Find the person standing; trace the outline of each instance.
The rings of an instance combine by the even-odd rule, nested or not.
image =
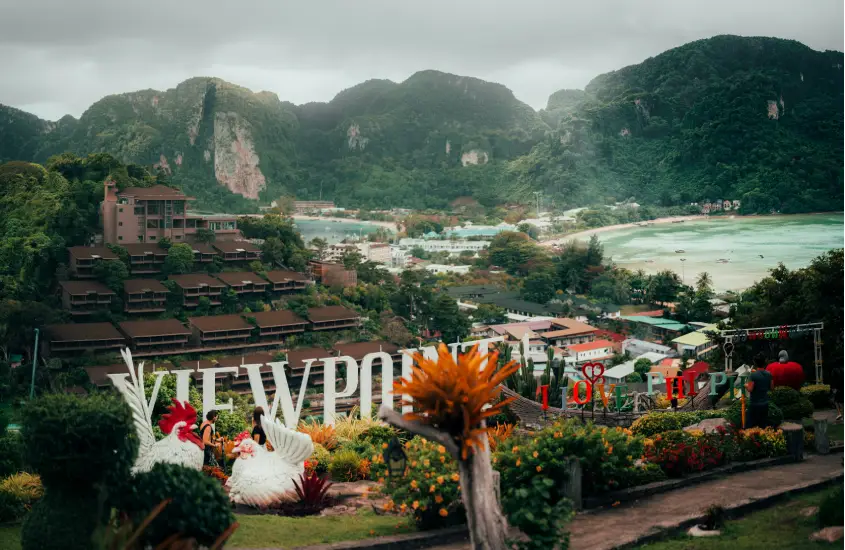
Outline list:
[[[765,367],[766,363],[765,356],[761,353],[754,357],[753,368],[745,385],[746,390],[749,392],[749,406],[747,411],[746,426],[743,428],[751,428],[755,427],[766,428],[768,423],[769,392],[774,386],[772,374]]]
[[[837,366],[832,370],[830,384],[833,401],[837,412],[837,416],[835,421],[841,421],[843,418],[843,371],[841,367]]]
[[[217,410],[211,410],[206,414],[206,418],[203,422],[200,428],[200,435],[203,445],[203,454],[204,452],[203,465],[206,466],[217,467],[218,464],[214,455],[214,448],[222,446],[213,440],[216,433],[215,424],[217,418],[219,414]]]
[[[253,428],[251,434],[252,437],[259,445],[264,446],[266,442],[266,435],[261,425],[261,419],[264,414],[264,411],[262,407],[258,406],[253,410],[253,421],[252,419]]]

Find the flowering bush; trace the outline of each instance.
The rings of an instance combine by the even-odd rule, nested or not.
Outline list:
[[[384,483],[384,491],[390,498],[384,510],[411,513],[420,529],[432,529],[462,523],[465,519],[465,514],[460,497],[460,480],[455,461],[444,447],[419,437],[415,437],[404,444],[408,462],[402,477],[389,477],[386,465],[380,453],[371,457],[371,477]]]
[[[33,505],[40,500],[44,492],[39,476],[27,473],[18,473],[0,481],[0,522],[14,521],[22,517],[31,510]]]
[[[334,482],[353,482],[369,478],[370,463],[368,459],[364,459],[353,450],[349,449],[345,449],[337,452],[333,455],[329,464],[328,469]]]
[[[224,471],[218,467],[207,466],[203,466],[202,469],[203,473],[208,476],[219,481],[223,486],[227,482],[228,478]]]
[[[636,419],[631,426],[632,434],[650,437],[660,433],[680,429],[697,423],[705,419],[723,417],[722,411],[692,411],[690,412],[651,412]]]
[[[713,434],[706,434],[699,432],[686,432],[682,430],[669,431],[662,434],[658,434],[652,439],[646,441],[645,452],[645,460],[650,463],[656,464],[670,477],[680,477],[686,474],[700,471],[721,465],[726,461],[733,446],[732,434],[723,429]]]
[[[745,461],[785,455],[787,451],[785,438],[781,430],[770,428],[762,429],[756,428],[739,431],[736,451],[734,459],[740,461]]]
[[[801,395],[809,400],[816,409],[826,408],[830,406],[831,396],[830,392],[831,390],[830,386],[826,384],[815,384],[802,387],[800,391]]]

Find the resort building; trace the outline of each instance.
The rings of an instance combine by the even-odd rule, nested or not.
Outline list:
[[[318,213],[324,210],[333,210],[337,208],[332,201],[294,201],[294,209],[296,214]]]
[[[253,272],[223,272],[218,274],[214,277],[227,284],[226,285],[238,295],[249,294],[262,294],[267,290],[270,285],[265,279]]]
[[[261,256],[260,248],[253,244],[247,241],[225,241],[219,242],[215,241],[212,245],[218,252],[224,262],[248,262],[256,260],[260,260]]]
[[[130,243],[120,245],[128,251],[129,255],[129,268],[131,275],[143,275],[160,273],[167,257],[168,251],[159,247],[157,243]]]
[[[97,262],[102,261],[106,261],[119,260],[118,256],[106,247],[93,247],[77,246],[68,248],[69,258],[69,272],[76,279],[94,278],[94,268]]]
[[[599,340],[581,344],[570,345],[565,348],[570,354],[565,358],[565,362],[570,363],[579,363],[593,361],[599,362],[608,360],[613,357],[613,343],[607,340]]]
[[[108,310],[116,294],[102,283],[95,281],[60,281],[63,308],[68,311],[74,316],[80,316],[89,315],[96,311]]]
[[[458,265],[436,264],[429,264],[424,267],[425,270],[435,274],[448,274],[452,273],[463,274],[469,273],[471,266],[467,265]]]
[[[168,289],[160,281],[153,279],[129,279],[123,282],[123,291],[124,311],[127,313],[156,313],[165,312]]]
[[[270,282],[271,286],[270,290],[274,292],[281,292],[285,293],[301,291],[306,289],[308,285],[312,283],[306,275],[294,271],[284,270],[276,270],[263,273],[264,277]]]
[[[188,317],[188,325],[191,330],[193,343],[200,347],[230,346],[248,343],[253,332],[254,327],[237,314],[195,317]]]
[[[207,297],[210,301],[211,305],[220,305],[222,292],[226,289],[226,284],[205,274],[195,273],[194,274],[172,275],[167,278],[173,281],[180,290],[182,294],[183,299],[182,303],[184,307],[192,308],[199,306],[199,300],[203,297]]]
[[[563,318],[559,318],[552,321],[555,328],[542,334],[543,339],[552,345],[563,347],[578,344],[593,342],[596,338],[597,329],[587,324],[574,319]]]
[[[697,358],[701,358],[706,356],[715,350],[718,346],[716,342],[710,338],[707,332],[718,332],[716,325],[708,325],[698,330],[684,335],[671,340],[679,355],[688,355]]]
[[[506,231],[516,231],[518,227],[503,222],[496,226],[476,225],[468,222],[462,227],[451,227],[444,230],[444,236],[448,238],[465,239],[475,238],[480,239],[491,240],[500,233]]]
[[[661,317],[637,316],[620,316],[619,319],[623,321],[631,328],[638,327],[644,327],[648,335],[656,339],[670,339],[678,336],[683,332],[690,329],[689,325],[678,322],[674,320]]]
[[[477,253],[489,247],[490,242],[485,240],[453,240],[447,239],[443,240],[439,240],[412,238],[404,238],[399,241],[398,246],[407,250],[419,248],[427,252],[447,252],[452,255],[459,255],[463,252],[467,251]]]
[[[346,329],[358,328],[360,321],[360,315],[356,312],[341,306],[324,306],[326,307],[308,308],[308,318],[311,324],[311,330],[316,331]]]
[[[213,262],[214,260],[220,254],[213,247],[208,244],[202,243],[190,243],[194,253],[194,262],[204,264]]]
[[[127,321],[119,323],[120,330],[129,340],[136,354],[157,354],[177,351],[187,346],[191,332],[176,319],[167,319],[165,320]]]
[[[318,260],[310,260],[309,266],[315,279],[326,286],[336,286],[347,287],[357,285],[357,272],[354,270],[346,270],[343,265],[331,262]]]
[[[285,310],[258,312],[244,314],[245,318],[256,325],[259,331],[258,335],[260,341],[281,341],[287,336],[292,334],[303,333],[308,328],[309,322],[291,311]]]
[[[660,354],[667,357],[673,356],[677,355],[675,349],[665,345],[638,339],[630,338],[622,341],[622,354],[627,353],[630,355],[635,357],[650,353]]]
[[[92,353],[113,351],[126,346],[126,339],[111,323],[78,323],[51,325],[45,327],[44,349],[45,355],[67,355],[87,352]]]

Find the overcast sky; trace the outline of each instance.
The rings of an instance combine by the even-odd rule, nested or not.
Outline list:
[[[216,76],[258,91],[269,90],[294,103],[329,100],[339,91],[369,78],[387,78],[398,82],[421,69],[436,69],[502,83],[535,109],[543,108],[550,93],[562,88],[583,88],[595,75],[641,61],[682,43],[719,34],[760,35],[796,39],[815,49],[843,49],[843,0],[511,0],[299,0],[202,0],[0,0],[0,101],[52,120],[67,114],[78,116],[92,103],[105,95],[148,88],[167,89],[192,76]]]

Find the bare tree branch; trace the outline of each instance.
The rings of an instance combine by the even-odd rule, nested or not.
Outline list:
[[[378,416],[382,420],[394,426],[443,445],[453,457],[460,458],[460,449],[450,435],[445,432],[439,431],[432,427],[421,423],[408,420],[388,406],[382,405],[379,410]]]

